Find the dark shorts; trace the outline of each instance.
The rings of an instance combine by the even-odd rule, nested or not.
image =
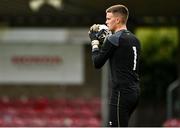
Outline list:
[[[139,91],[137,90],[138,91],[123,92],[123,91],[112,90],[110,95],[109,108],[109,113],[108,126],[111,127],[126,127],[128,126],[128,122],[130,118],[131,115],[135,109],[138,103],[139,97]]]

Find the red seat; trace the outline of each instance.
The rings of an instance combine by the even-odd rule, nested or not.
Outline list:
[[[10,99],[8,97],[4,96],[5,97],[1,97],[0,100],[0,108],[3,108],[1,109],[6,108],[11,106],[11,104]]]
[[[81,108],[85,106],[87,101],[85,99],[79,98],[77,99],[72,99],[68,101],[68,106],[75,108]]]
[[[50,100],[49,98],[49,107],[56,108],[63,108],[67,107],[67,100],[65,99],[52,99]]]
[[[21,108],[23,109],[19,109],[17,115],[20,117],[29,118],[36,117],[36,113],[37,114],[35,110],[32,108]]]
[[[18,112],[16,108],[12,107],[9,107],[2,109],[2,111],[0,110],[1,115],[7,115],[16,116]]]
[[[37,111],[42,111],[47,108],[49,104],[49,100],[46,98],[42,98],[44,97],[40,98],[34,99],[34,104],[33,108]]]
[[[85,107],[81,109],[77,109],[76,111],[76,115],[82,118],[92,117],[96,115],[97,114],[93,112],[95,111],[93,111],[87,107]]]
[[[164,122],[163,126],[166,127],[180,127],[180,119],[175,119],[177,118],[173,119],[170,119]]]
[[[26,121],[25,123],[24,118],[14,117],[12,121],[11,126],[16,127],[22,127],[27,126]]]
[[[58,115],[57,110],[49,107],[47,108],[42,111],[36,112],[37,116],[40,117],[53,117],[57,115]]]
[[[34,104],[34,100],[32,100],[26,97],[20,97],[22,98],[13,99],[11,102],[11,106],[17,108],[32,108],[32,107]]]
[[[4,121],[1,117],[0,119],[0,127],[3,127],[4,125]]]
[[[32,126],[33,122],[32,124],[32,118],[24,117],[21,118],[24,124],[24,126],[28,127]]]
[[[75,112],[73,108],[67,107],[65,108],[61,111],[58,113],[58,115],[64,117],[64,118],[69,117],[70,117],[74,116]]]
[[[101,125],[101,121],[97,118],[92,117],[88,119],[87,123],[87,127],[100,127]]]
[[[31,127],[40,127],[47,126],[47,120],[45,118],[41,118],[35,117],[36,118],[31,118],[31,121],[29,125]]]
[[[64,118],[54,117],[50,118],[48,118],[47,122],[47,126],[56,127],[60,127],[64,126]]]
[[[72,125],[70,126],[75,127],[83,127],[87,126],[86,123],[87,118],[75,117],[76,118],[72,118]]]

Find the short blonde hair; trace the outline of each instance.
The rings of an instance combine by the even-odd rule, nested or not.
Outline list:
[[[129,15],[129,11],[127,7],[123,5],[119,4],[118,5],[114,5],[106,9],[106,13],[120,14],[123,18],[123,20],[124,18],[123,23],[126,23],[128,19]]]

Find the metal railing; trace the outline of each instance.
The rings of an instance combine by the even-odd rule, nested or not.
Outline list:
[[[170,84],[167,90],[167,119],[169,119],[173,117],[173,95],[172,97],[173,92],[180,84],[180,79],[175,80],[173,83]]]

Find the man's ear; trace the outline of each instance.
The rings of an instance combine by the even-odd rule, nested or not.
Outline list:
[[[119,17],[116,17],[116,23],[118,24],[122,22],[121,20],[123,20]]]

